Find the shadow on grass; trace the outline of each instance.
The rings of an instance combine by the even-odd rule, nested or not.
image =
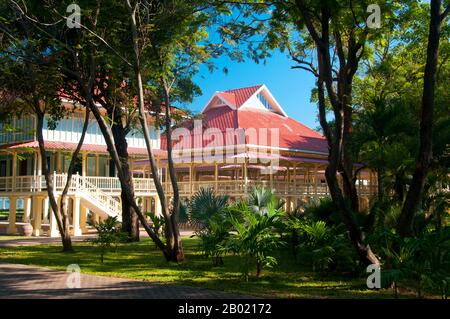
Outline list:
[[[86,242],[74,243],[75,252],[70,254],[64,254],[58,245],[29,246],[0,249],[0,262],[42,266],[65,271],[68,264],[79,264],[82,273],[143,280],[154,283],[194,286],[259,297],[284,298],[393,298],[390,290],[371,291],[365,288],[365,278],[332,277],[319,277],[304,266],[297,263],[290,256],[281,254],[279,265],[272,269],[265,269],[261,278],[257,279],[252,276],[247,283],[242,279],[240,270],[242,262],[238,256],[224,256],[224,266],[218,267],[213,267],[210,259],[205,258],[198,253],[198,238],[183,238],[186,257],[186,262],[178,264],[166,262],[162,254],[149,239],[145,239],[140,242],[120,245],[116,252],[108,252],[105,256],[104,264],[100,264],[100,255],[97,248]]]

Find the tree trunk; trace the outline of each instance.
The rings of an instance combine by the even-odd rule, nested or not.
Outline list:
[[[414,235],[413,228],[414,217],[420,206],[423,194],[425,179],[432,160],[432,131],[434,107],[434,98],[436,78],[436,72],[438,60],[439,40],[441,29],[441,23],[448,12],[440,15],[441,0],[431,0],[430,11],[430,21],[427,51],[427,57],[424,75],[424,86],[422,98],[422,106],[420,128],[420,146],[412,181],[408,191],[406,197],[399,220],[398,227],[398,231],[401,236],[410,236]]]
[[[131,172],[129,162],[128,145],[126,140],[127,130],[122,126],[121,112],[117,110],[114,112],[108,112],[110,117],[113,118],[112,133],[119,158],[121,163],[121,167],[116,169],[121,169],[124,177],[124,181],[129,191],[134,199],[134,186]],[[139,231],[139,222],[137,214],[127,197],[125,190],[124,192],[125,187],[122,187],[121,195],[122,211],[122,230],[127,233],[130,241],[135,242],[140,240]]]
[[[88,109],[86,109],[85,117],[81,136],[76,148],[72,155],[71,159],[67,173],[66,183],[64,188],[61,194],[60,201],[60,214],[62,215],[62,219],[64,226],[64,228],[68,230],[65,233],[66,238],[69,233],[69,227],[68,222],[69,220],[67,208],[65,204],[65,199],[69,190],[71,183],[76,161],[82,146],[83,145],[89,122],[89,117],[90,113]],[[70,241],[70,235],[69,238]]]
[[[164,95],[166,106],[166,131],[168,154],[169,171],[174,195],[174,207],[172,213],[169,212],[163,189],[157,173],[157,169],[154,160],[151,143],[149,136],[149,132],[144,105],[144,93],[143,86],[140,63],[140,59],[136,18],[136,11],[137,7],[132,7],[128,0],[127,5],[130,16],[130,24],[133,43],[134,62],[133,66],[138,88],[139,119],[142,127],[148,153],[153,177],[162,208],[162,212],[166,222],[165,233],[166,242],[165,247],[165,255],[167,260],[177,262],[184,260],[184,252],[179,232],[178,221],[178,215],[180,203],[178,190],[171,152],[170,120],[170,102],[167,87],[164,82],[165,97]]]
[[[42,132],[43,131],[44,113],[40,109],[40,101],[36,98],[35,105],[36,112],[37,118],[37,126],[36,133],[38,141],[40,154],[42,159],[42,171],[44,175],[46,181],[47,191],[49,198],[49,202],[58,226],[61,237],[63,248],[63,252],[72,252],[73,250],[70,234],[68,215],[62,216],[61,215],[58,209],[56,200],[54,194],[54,188],[53,179],[49,171],[47,159],[47,155],[45,147],[44,140]]]
[[[169,248],[172,250],[172,255],[177,261],[184,260],[184,253],[181,239],[179,229],[179,223],[180,199],[179,192],[173,159],[172,152],[171,125],[170,100],[169,91],[164,79],[162,79],[162,83],[164,87],[164,98],[166,107],[165,114],[166,138],[167,142],[168,162],[169,176],[170,176],[174,199],[173,200],[173,208],[170,220],[172,224],[173,238],[173,246]]]
[[[337,179],[336,172],[331,163],[326,170],[325,174],[330,192],[332,198],[349,233],[350,239],[362,263],[366,266],[372,264],[379,264],[379,261],[372,251],[369,245],[364,244],[364,237],[362,232],[356,223],[353,217],[353,212],[344,198],[338,184]]]

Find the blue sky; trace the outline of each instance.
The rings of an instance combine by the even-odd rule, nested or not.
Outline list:
[[[201,87],[203,94],[195,99],[192,104],[187,107],[193,111],[199,112],[215,92],[231,89],[260,84],[265,84],[289,116],[314,129],[320,125],[317,119],[317,108],[315,104],[310,103],[311,90],[315,84],[314,77],[306,71],[297,69],[290,69],[293,64],[289,58],[283,53],[278,52],[273,52],[272,57],[268,59],[266,64],[257,64],[251,60],[241,63],[233,61],[226,57],[222,57],[216,60],[218,69],[211,74],[206,67],[202,67],[199,73],[195,78],[195,82]],[[226,66],[228,69],[228,75],[221,70]]]

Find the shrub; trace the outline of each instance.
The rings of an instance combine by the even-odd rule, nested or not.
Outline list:
[[[127,233],[122,233],[117,221],[117,217],[113,217],[109,216],[108,218],[94,225],[94,226],[97,231],[97,238],[92,239],[88,240],[100,248],[100,257],[102,265],[104,261],[104,256],[106,253],[113,245],[116,251],[119,243],[126,241],[127,237]]]
[[[251,263],[256,264],[256,277],[259,277],[264,267],[271,267],[277,264],[277,259],[271,255],[274,249],[280,246],[282,243],[279,236],[273,232],[273,228],[278,226],[284,212],[271,206],[267,208],[266,213],[262,214],[256,212],[246,203],[239,203],[229,208],[230,214],[229,219],[233,227],[234,231],[226,243],[224,250],[244,257],[244,264],[242,270],[244,277],[248,281]]]
[[[223,252],[222,247],[224,242],[228,238],[231,225],[227,218],[225,209],[226,209],[228,202],[228,197],[224,196],[216,195],[212,189],[205,189],[201,188],[192,198],[190,206],[189,219],[192,224],[196,226],[195,236],[197,236],[201,239],[202,247],[205,256],[212,258],[213,264],[214,266],[223,265],[223,260],[222,256]]]
[[[284,201],[280,200],[276,197],[274,192],[270,189],[262,187],[253,187],[249,193],[247,201],[250,209],[256,213],[262,214],[266,214],[270,206],[276,209],[280,209],[284,206]]]
[[[162,216],[158,216],[154,213],[150,212],[145,213],[145,215],[149,217],[151,221],[151,225],[150,226],[153,231],[157,234],[161,236],[165,235],[164,234],[164,230],[165,224],[166,222],[164,217]]]
[[[298,250],[300,253],[300,257],[304,258],[312,264],[313,272],[317,271],[326,272],[334,270],[340,265],[342,269],[349,267],[354,268],[354,253],[349,241],[347,235],[342,226],[329,226],[323,221],[316,221],[305,218],[298,220],[291,225],[298,230],[299,238]]]

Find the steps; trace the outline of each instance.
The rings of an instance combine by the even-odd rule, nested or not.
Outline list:
[[[117,217],[118,221],[121,221],[121,204],[118,199],[104,192],[100,189],[86,180],[83,176],[75,175],[72,178],[72,185],[76,193],[80,195],[83,205],[96,213],[104,215],[105,214],[113,217]]]

